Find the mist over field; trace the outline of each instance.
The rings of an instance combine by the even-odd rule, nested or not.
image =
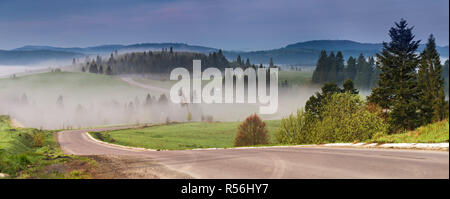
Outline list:
[[[110,76],[76,72],[49,72],[39,74],[27,75],[14,78],[9,77],[0,79],[0,114],[9,115],[23,126],[29,127],[49,129],[79,128],[110,125],[179,122],[188,121],[188,112],[191,112],[191,120],[212,122],[223,121],[241,121],[251,114],[259,111],[259,104],[191,104],[185,105],[169,103],[165,104],[158,102],[163,90],[167,90],[166,95],[169,99],[168,91],[174,82],[153,80],[146,80],[154,83],[141,83],[162,89],[155,89],[136,86],[124,81],[122,76]],[[278,119],[289,114],[302,107],[306,101],[318,88],[304,86],[295,86],[287,89],[279,89],[279,104],[277,114],[261,115],[263,119]],[[147,104],[146,98],[149,93],[152,97],[151,102]],[[127,78],[136,78],[131,75]]]

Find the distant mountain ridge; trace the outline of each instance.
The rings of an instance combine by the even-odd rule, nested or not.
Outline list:
[[[0,64],[7,65],[31,65],[39,63],[44,61],[57,62],[65,61],[68,62],[74,58],[78,58],[86,56],[80,53],[51,50],[44,50],[38,49],[40,50],[22,51],[10,51],[0,50]]]
[[[13,49],[13,51],[21,51],[44,50],[49,50],[60,51],[81,53],[88,54],[100,54],[111,53],[116,50],[120,51],[124,51],[141,50],[139,51],[148,50],[159,50],[163,48],[168,48],[172,47],[176,50],[181,51],[183,50],[188,51],[193,51],[197,52],[206,53],[218,51],[218,49],[206,47],[202,46],[190,45],[183,43],[137,43],[139,44],[123,45],[119,45],[115,44],[111,45],[104,45],[81,48],[79,47],[64,48],[60,47],[44,46],[26,46],[19,48]]]
[[[340,50],[346,59],[350,56],[357,57],[362,52],[366,57],[375,56],[383,47],[381,43],[362,43],[349,40],[314,40],[302,42],[294,43],[278,49],[254,51],[222,51],[228,60],[235,60],[239,54],[243,60],[249,58],[252,64],[268,64],[271,57],[276,64],[293,65],[307,65],[311,66],[315,65],[321,50],[331,51],[336,52]],[[79,57],[87,55],[95,55],[99,54],[106,55],[115,51],[126,52],[156,50],[173,47],[174,51],[188,51],[208,54],[219,50],[218,48],[204,47],[206,46],[191,45],[183,43],[138,43],[140,44],[122,45],[115,44],[111,45],[102,45],[82,48],[78,47],[67,48],[47,46],[26,46],[8,51],[4,51],[0,50],[0,64],[7,62],[12,63],[16,59],[20,58],[17,62],[28,62],[43,60],[50,58],[59,59],[72,59],[72,57]],[[449,45],[445,46],[438,46],[436,47],[442,58],[443,57],[449,58]],[[422,51],[425,45],[421,44],[418,50]],[[26,59],[29,55],[32,61]]]

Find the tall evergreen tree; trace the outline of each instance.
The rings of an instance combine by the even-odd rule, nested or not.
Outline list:
[[[449,60],[447,59],[444,64],[441,76],[444,81],[444,84],[446,96],[449,96]]]
[[[350,79],[354,80],[356,75],[357,70],[356,69],[356,59],[355,59],[351,56],[350,56],[347,61],[346,74],[346,78],[350,78]]]
[[[418,75],[418,85],[421,91],[419,107],[422,124],[426,124],[444,119],[447,111],[445,107],[446,106],[445,97],[444,86],[444,82],[441,77],[442,71],[442,67],[440,61],[440,56],[436,49],[435,38],[431,34],[424,50],[421,54]]]
[[[384,109],[389,111],[389,119],[390,125],[394,131],[402,129],[412,129],[418,126],[419,122],[417,112],[418,91],[416,70],[418,63],[418,57],[415,52],[417,49],[420,41],[414,41],[414,36],[412,32],[412,28],[408,27],[406,20],[402,19],[389,30],[389,35],[392,40],[388,43],[384,42],[381,54],[377,54],[377,59],[380,63],[381,71],[378,83],[378,87],[373,89],[368,101],[378,104]]]
[[[326,51],[324,50],[322,50],[319,57],[316,67],[313,73],[312,80],[313,83],[321,83],[325,81],[326,76],[325,76],[327,71],[326,70],[327,61],[328,57]]]
[[[337,76],[337,72],[336,57],[334,53],[335,52],[331,52],[328,57],[327,59],[325,74],[325,82],[333,82],[337,83],[338,78]]]
[[[371,79],[370,82],[370,88],[372,89],[377,86],[377,84],[381,71],[378,65],[375,62],[375,66],[374,64],[372,75],[370,79]]]
[[[274,63],[272,58],[271,56],[269,64],[269,68],[273,68],[274,67]]]
[[[345,62],[343,55],[341,51],[338,51],[336,55],[336,64],[337,82],[339,83],[343,82],[345,77],[343,76],[345,76],[344,71],[345,65],[344,61]]]
[[[367,89],[369,88],[370,80],[372,73],[372,69],[368,62],[367,63],[366,59],[361,52],[358,58],[356,64],[357,72],[354,80],[357,87],[363,89]]]

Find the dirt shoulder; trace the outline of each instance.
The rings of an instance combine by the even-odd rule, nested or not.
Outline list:
[[[121,178],[144,179],[168,179],[166,178],[186,179],[193,178],[186,174],[175,171],[170,169],[163,165],[159,164],[150,158],[138,156],[128,156],[106,155],[101,156],[87,156],[93,159],[97,162],[97,169],[93,173],[93,178]]]
[[[64,175],[64,178],[80,178],[87,179],[91,178],[98,179],[157,179],[166,178],[187,179],[192,178],[191,176],[171,170],[164,166],[148,158],[143,157],[131,156],[103,155],[93,155],[89,156],[83,156],[90,159],[90,161],[74,160],[61,164],[50,165],[41,171],[44,176],[51,176],[52,173],[59,173]]]

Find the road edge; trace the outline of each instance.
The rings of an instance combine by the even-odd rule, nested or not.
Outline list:
[[[273,148],[304,147],[317,147],[340,148],[352,148],[375,149],[398,149],[421,150],[446,151],[449,151],[449,143],[387,143],[383,144],[375,143],[331,143],[329,144],[323,144],[301,145],[273,146],[266,146],[244,147],[222,148],[207,148],[185,149],[188,150],[222,150],[229,149],[227,150],[246,149],[258,149]],[[87,137],[95,142],[113,147],[117,147],[123,149],[135,151],[165,151],[138,147],[134,147],[115,144],[110,143],[99,140],[91,136],[88,131],[84,133]]]

